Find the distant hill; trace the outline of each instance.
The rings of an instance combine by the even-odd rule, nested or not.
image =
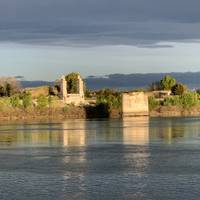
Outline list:
[[[37,87],[46,85],[47,86],[51,86],[55,83],[54,82],[42,81],[21,81],[22,88],[23,86],[24,88],[31,87]]]
[[[148,87],[148,85],[155,81],[157,81],[161,79],[166,75],[170,75],[176,78],[177,80],[178,81],[188,85],[189,88],[192,89],[200,88],[200,72],[186,72],[184,73],[159,73],[137,74],[113,74],[107,75],[103,77],[90,76],[85,79],[87,87],[88,88],[92,90],[103,88],[127,89],[142,88]],[[49,85],[49,86],[53,85],[53,82],[41,81],[23,81],[21,82],[23,87],[33,87],[45,85]]]
[[[88,88],[91,89],[107,88],[107,87],[111,88],[126,89],[143,88],[147,87],[153,82],[161,80],[165,75],[170,75],[176,78],[177,81],[186,84],[191,89],[193,89],[200,88],[200,72],[188,72],[184,73],[158,73],[138,74],[113,74],[103,77],[94,77],[94,76],[86,78],[86,83]]]

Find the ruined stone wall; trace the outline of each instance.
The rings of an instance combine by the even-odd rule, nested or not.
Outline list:
[[[82,79],[79,75],[78,78],[77,84],[78,88],[78,93],[76,94],[72,94],[67,92],[67,81],[65,80],[65,76],[62,76],[60,80],[60,85],[61,91],[60,95],[64,102],[64,103],[69,104],[73,104],[79,106],[77,105],[83,104],[85,103],[84,92],[84,84]]]
[[[122,96],[122,113],[123,117],[130,116],[144,116],[149,115],[148,97],[147,95],[142,92],[133,92],[131,93],[124,93]]]

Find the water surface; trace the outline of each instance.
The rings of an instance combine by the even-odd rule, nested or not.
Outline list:
[[[180,199],[187,200],[199,199],[200,193],[200,118],[154,118],[142,117],[138,118],[127,118],[123,120],[74,120],[59,122],[36,122],[0,123],[0,200],[37,200],[96,199],[134,199],[141,200],[145,199],[160,200]]]

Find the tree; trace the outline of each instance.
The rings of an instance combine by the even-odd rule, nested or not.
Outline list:
[[[68,93],[78,93],[78,89],[77,85],[78,87],[78,81],[77,83],[78,79],[79,73],[71,72],[73,73],[68,74],[66,77],[67,85],[67,89]]]
[[[9,96],[9,97],[19,92],[21,87],[19,81],[14,77],[0,77],[0,96]]]
[[[104,105],[104,109],[105,108],[109,111],[113,109],[120,109],[121,107],[122,102],[121,102],[122,100],[121,93],[113,90],[107,89],[103,89],[99,91],[97,95],[97,105]]]
[[[80,92],[78,90],[78,76],[80,76],[80,74],[76,72],[73,72],[69,74],[66,76],[67,85],[67,89],[68,93],[76,93]],[[85,83],[83,83],[84,85],[83,84],[84,93],[86,92],[86,88]]]
[[[178,83],[174,85],[171,90],[172,92],[172,94],[176,95],[180,95],[184,94],[187,90],[187,86],[183,85],[185,84]]]
[[[171,90],[172,88],[176,83],[176,79],[171,76],[168,75],[164,77],[160,82],[161,85],[164,90]]]

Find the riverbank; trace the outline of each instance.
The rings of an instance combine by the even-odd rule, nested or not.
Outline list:
[[[76,119],[82,119],[103,118],[120,118],[121,114],[119,110],[113,109],[113,110],[109,112],[105,109],[101,107],[95,106],[64,106],[66,107],[46,108],[41,109],[35,108],[28,109],[12,108],[8,108],[1,111],[0,112],[0,119],[1,121],[20,120],[57,120]]]
[[[196,106],[189,108],[184,108],[176,106],[160,106],[150,111],[150,116],[153,117],[185,117],[200,116],[200,106]]]
[[[78,119],[82,119],[105,118],[121,118],[121,111],[118,109],[114,109],[108,112],[108,111],[100,107],[92,106],[85,106],[87,107],[81,106],[80,107],[74,106],[67,106],[69,107],[48,108],[40,109],[34,108],[25,110],[23,109],[15,108],[11,108],[4,110],[0,112],[0,120],[2,121],[19,120],[57,120]],[[200,106],[196,106],[191,108],[183,108],[175,106],[159,106],[149,112],[149,116],[152,117],[183,117],[200,116]]]

